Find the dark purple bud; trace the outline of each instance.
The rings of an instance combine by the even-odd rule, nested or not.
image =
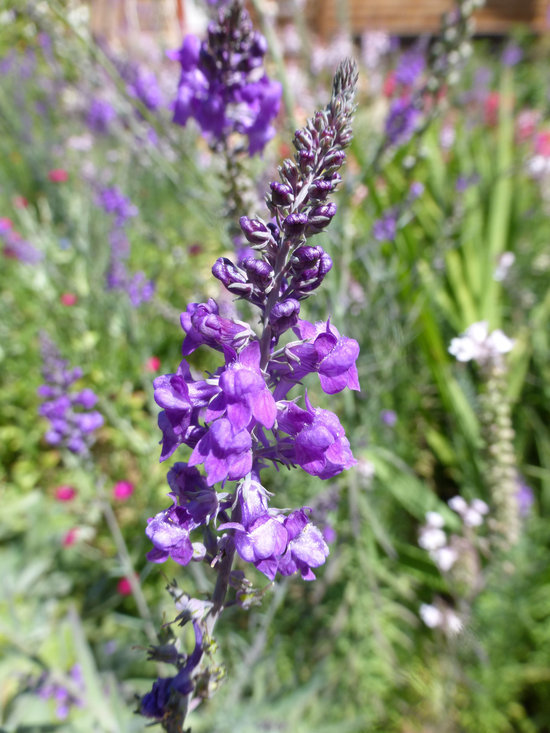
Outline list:
[[[269,322],[275,335],[279,335],[296,325],[299,316],[300,308],[299,302],[292,297],[286,300],[275,304],[269,316]]]
[[[308,224],[308,216],[304,213],[294,213],[286,217],[283,222],[283,228],[287,236],[292,237],[298,236],[302,234]]]
[[[329,255],[323,251],[318,263],[310,269],[304,270],[297,275],[298,282],[295,293],[298,297],[302,297],[318,288],[326,275],[331,269],[333,264]]]
[[[332,202],[327,204],[323,204],[314,208],[309,212],[308,221],[308,231],[314,233],[320,231],[328,225],[335,214],[337,209],[336,205]]]
[[[265,223],[259,219],[251,219],[245,216],[240,218],[240,226],[246,238],[250,243],[259,245],[267,243],[271,238],[271,233]]]
[[[290,186],[277,182],[271,182],[270,187],[272,192],[271,197],[272,202],[277,206],[288,206],[293,202],[294,198],[293,192]]]
[[[313,146],[314,142],[313,137],[310,131],[306,128],[301,128],[295,132],[295,139],[294,143],[295,147],[299,150],[305,149],[306,150],[311,150]]]
[[[315,179],[312,183],[309,189],[309,193],[310,199],[317,201],[321,201],[325,200],[328,195],[333,189],[333,182],[329,179]]]
[[[350,126],[345,126],[339,133],[338,138],[338,142],[341,146],[345,147],[350,143],[353,136],[352,129]]]
[[[236,266],[229,259],[221,257],[215,262],[212,268],[212,272],[215,277],[220,280],[229,291],[243,296],[250,295],[253,291],[253,285],[248,281],[245,273]]]
[[[335,150],[328,153],[323,162],[324,163],[323,167],[324,167],[326,173],[330,173],[334,172],[340,168],[343,164],[346,158],[346,153],[342,150]]]
[[[273,278],[273,268],[266,262],[251,256],[244,259],[241,263],[242,267],[246,270],[249,281],[258,286],[263,292],[270,285]]]
[[[304,150],[300,150],[298,153],[299,163],[301,170],[307,172],[313,167],[315,160],[315,153],[312,151]]]
[[[299,271],[310,268],[317,264],[320,258],[323,253],[323,249],[319,246],[311,246],[306,245],[299,247],[293,252],[292,261],[292,266],[295,271]]]

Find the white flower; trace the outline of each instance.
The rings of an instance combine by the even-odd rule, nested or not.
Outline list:
[[[458,553],[452,547],[443,547],[436,550],[430,555],[438,567],[443,572],[448,572],[455,563],[458,557]]]
[[[443,619],[443,614],[436,606],[429,604],[423,604],[420,606],[419,613],[421,618],[425,625],[432,629],[442,625]]]
[[[478,498],[474,498],[471,503],[471,508],[482,515],[485,515],[489,513],[489,507],[486,502]]]
[[[420,547],[428,551],[434,551],[446,545],[447,539],[445,532],[441,529],[433,527],[425,527],[421,529],[418,542]]]
[[[463,628],[463,623],[459,616],[452,610],[448,609],[445,615],[445,623],[446,631],[451,635],[456,635],[460,633]]]
[[[510,339],[499,329],[489,333],[489,328],[487,320],[475,323],[468,327],[462,336],[452,339],[448,350],[459,362],[476,361],[481,364],[497,360],[500,355],[507,353],[513,348],[514,342]]]
[[[481,514],[472,508],[471,507],[466,510],[463,516],[464,524],[470,527],[476,527],[480,526],[483,522],[483,518]]]
[[[452,510],[461,515],[462,515],[468,510],[468,506],[466,502],[462,496],[457,495],[448,501],[448,505]]]
[[[443,528],[445,521],[441,514],[437,512],[429,511],[431,512],[427,512],[425,516],[427,525],[434,528]]]
[[[505,280],[508,274],[510,269],[515,262],[516,257],[513,252],[507,251],[502,253],[498,260],[496,269],[493,274],[493,279],[498,282]]]

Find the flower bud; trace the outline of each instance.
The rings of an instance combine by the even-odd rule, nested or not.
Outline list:
[[[310,268],[318,263],[320,258],[323,253],[323,249],[319,246],[303,245],[305,246],[298,247],[293,253],[292,260],[291,260],[294,271],[301,271],[307,268]]]
[[[271,234],[265,223],[259,219],[251,219],[245,216],[240,218],[240,226],[247,240],[252,244],[260,245],[268,242],[271,238]]]
[[[302,234],[305,230],[308,223],[308,215],[304,213],[294,213],[286,217],[283,222],[283,228],[287,236],[292,237],[296,237]]]
[[[295,325],[298,320],[300,309],[300,305],[298,301],[293,298],[288,299],[275,304],[269,316],[269,322],[275,335],[279,335]]]
[[[253,291],[253,285],[249,283],[245,274],[228,259],[221,257],[215,262],[212,268],[212,272],[215,277],[221,281],[228,290],[242,296],[250,295]]]
[[[296,148],[299,150],[305,149],[307,150],[311,150],[313,146],[314,142],[313,137],[310,131],[306,128],[301,128],[295,132],[295,139],[294,143]]]
[[[247,273],[249,281],[260,288],[264,292],[270,284],[273,278],[273,269],[269,263],[251,256],[244,259],[241,263]]]
[[[318,201],[324,201],[328,195],[333,189],[333,182],[329,179],[315,179],[312,183],[309,189],[309,196],[311,200]]]
[[[315,233],[320,231],[329,224],[335,214],[337,209],[336,205],[333,202],[321,205],[316,207],[309,212],[308,221],[308,232]]]
[[[345,152],[342,150],[335,150],[328,153],[324,160],[324,168],[326,173],[333,173],[342,166],[346,158]]]
[[[293,192],[290,186],[277,182],[270,183],[271,193],[271,200],[275,206],[288,206],[293,202],[294,198]]]
[[[305,150],[299,150],[298,154],[300,169],[304,172],[308,172],[312,168],[315,161],[315,153],[311,151]]]

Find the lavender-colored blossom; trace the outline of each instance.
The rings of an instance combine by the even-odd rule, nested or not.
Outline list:
[[[386,425],[390,427],[394,427],[397,422],[397,413],[393,410],[389,409],[385,409],[381,411],[380,416],[381,421]]]
[[[34,246],[22,238],[20,234],[13,229],[12,223],[8,219],[0,218],[0,242],[3,246],[3,253],[5,257],[16,259],[26,264],[36,264],[43,259],[43,253],[38,251]]]
[[[116,112],[112,105],[107,101],[99,98],[95,98],[91,100],[86,117],[86,122],[91,131],[100,134],[104,134],[108,133],[112,122],[116,119]]]
[[[230,6],[221,8],[215,21],[209,23],[207,40],[202,42],[194,36],[186,36],[179,51],[170,54],[171,58],[178,60],[181,66],[181,74],[174,109],[174,122],[185,126],[190,118],[194,118],[205,136],[215,144],[225,141],[234,131],[248,137],[248,146],[250,155],[260,152],[275,133],[272,122],[278,113],[281,95],[281,86],[267,77],[262,67],[267,45],[262,35],[253,30],[248,14],[240,2],[233,2]]]
[[[37,695],[44,700],[53,699],[55,702],[55,709],[56,717],[60,720],[65,720],[68,716],[72,706],[81,707],[85,704],[83,698],[85,691],[84,682],[80,665],[75,664],[68,673],[70,683],[69,687],[61,681],[53,679],[51,674],[45,672],[35,684],[34,688]],[[75,692],[79,692],[81,696],[75,694]]]
[[[251,327],[243,322],[239,322],[220,316],[218,305],[213,299],[209,299],[207,303],[193,303],[189,304],[186,311],[180,315],[181,325],[186,334],[182,347],[182,355],[187,356],[200,346],[205,345],[221,351],[224,346],[230,346],[236,349],[245,344],[252,335]]]
[[[403,54],[395,71],[394,77],[396,82],[405,86],[413,86],[424,71],[426,64],[424,54],[417,50],[412,50]]]
[[[420,112],[416,106],[407,97],[403,97],[394,100],[391,105],[386,119],[385,130],[388,145],[393,146],[406,143],[412,136],[416,128]]]
[[[531,487],[527,484],[522,476],[518,476],[517,483],[518,489],[517,487],[516,497],[518,506],[518,510],[521,517],[526,517],[530,514],[534,501],[534,493]]]
[[[61,445],[76,453],[86,453],[92,440],[92,435],[103,423],[103,416],[93,409],[98,399],[91,389],[72,391],[71,387],[83,375],[79,368],[68,369],[68,362],[62,359],[57,349],[48,337],[43,334],[41,340],[43,363],[43,376],[45,383],[38,388],[38,395],[44,399],[38,413],[49,420],[51,426],[44,437],[50,445]]]
[[[509,43],[505,48],[502,54],[501,59],[503,65],[505,66],[512,67],[518,64],[522,60],[523,56],[523,51],[517,44],[513,43]]]
[[[335,477],[345,469],[349,469],[357,463],[351,452],[349,442],[345,436],[345,432],[336,415],[330,411],[319,408],[313,409],[308,405],[308,412],[311,420],[296,435],[294,441],[294,461],[307,472],[324,480]]]
[[[394,241],[397,231],[397,214],[396,209],[392,208],[383,213],[382,217],[376,220],[373,224],[372,232],[375,239],[380,242],[387,241]]]

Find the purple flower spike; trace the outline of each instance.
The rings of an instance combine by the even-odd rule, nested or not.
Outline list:
[[[252,334],[250,327],[246,324],[228,319],[220,316],[218,307],[214,299],[209,299],[207,303],[203,304],[192,303],[188,305],[186,312],[182,313],[180,318],[182,327],[187,334],[182,347],[182,355],[187,356],[202,344],[221,351],[224,345],[238,348],[244,345]]]

